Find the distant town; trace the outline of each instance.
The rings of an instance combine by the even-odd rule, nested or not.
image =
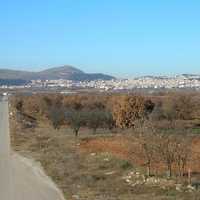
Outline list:
[[[1,85],[0,88],[9,90],[16,89],[54,89],[58,88],[73,89],[95,89],[105,91],[118,91],[122,90],[145,89],[183,89],[192,88],[200,91],[200,75],[196,75],[182,74],[184,75],[168,76],[146,76],[134,78],[126,79],[96,80],[85,81],[67,80],[63,79],[53,80],[31,80],[30,82],[20,85]]]

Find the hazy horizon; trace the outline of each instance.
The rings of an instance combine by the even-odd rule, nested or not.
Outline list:
[[[69,64],[89,73],[95,72],[109,74],[119,77],[127,77],[147,75],[171,75],[187,73],[194,74],[200,74],[200,62],[199,58],[200,48],[200,1],[184,1],[178,0],[174,1],[170,0],[166,2],[156,0],[150,1],[144,0],[136,2],[130,0],[124,1],[87,1],[82,2],[66,1],[39,1],[29,2],[22,0],[15,2],[2,2],[0,16],[0,24],[2,28],[0,40],[1,43],[0,50],[1,59],[0,64],[0,68],[7,68],[16,70],[39,71],[48,68]]]
[[[127,75],[129,74],[122,75],[118,75],[110,73],[110,74],[107,73],[107,75],[110,75],[115,77],[118,78],[130,78],[146,76],[166,76],[170,77],[173,76],[186,74],[195,75],[200,75],[200,73],[179,73],[175,74],[172,73],[164,74],[165,73],[161,74],[162,73],[147,74],[141,73],[140,75],[139,73],[137,74]],[[36,70],[27,68],[23,69],[15,68],[11,69],[13,68],[0,68],[1,71],[1,69],[6,70],[13,70],[20,71],[35,72],[39,72],[41,71],[50,69],[54,68],[65,67],[63,66],[69,67],[73,67],[86,73],[101,73],[103,72],[93,71],[86,71],[83,69],[79,67],[67,64],[59,66],[52,66],[44,68],[38,69]]]

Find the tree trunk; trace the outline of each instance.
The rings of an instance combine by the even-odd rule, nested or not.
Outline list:
[[[168,163],[167,172],[168,179],[169,178],[173,177],[172,176],[172,167],[171,163]]]
[[[75,133],[76,138],[78,135],[78,130],[77,129],[74,131]]]
[[[148,177],[151,176],[151,168],[150,164],[148,164],[147,169],[147,175]]]
[[[192,170],[188,169],[188,183],[190,186],[191,182],[191,171]]]
[[[93,134],[97,134],[96,133],[97,128],[93,128]]]

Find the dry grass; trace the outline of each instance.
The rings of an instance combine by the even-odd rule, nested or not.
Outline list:
[[[110,152],[114,155],[122,159],[124,159],[128,160],[132,163],[134,163],[139,166],[144,166],[146,161],[144,159],[145,155],[143,155],[143,152],[137,138],[136,138],[132,135],[128,134],[130,135],[115,135],[111,137],[98,137],[94,138],[90,137],[83,140],[81,143],[80,148],[81,146],[81,151],[86,152]],[[200,136],[195,136],[194,138],[193,136],[192,146],[192,150],[190,160],[190,167],[193,172],[198,173],[200,174]],[[157,160],[157,163],[153,163],[153,166],[152,166],[155,171],[161,171],[165,170],[164,164],[162,161],[158,162]]]
[[[78,200],[142,200],[146,199],[153,200],[163,199],[170,200],[181,199],[189,200],[187,199],[196,200],[200,199],[195,193],[180,193],[175,190],[165,190],[158,187],[145,186],[143,185],[135,187],[130,186],[121,178],[136,167],[133,161],[133,166],[126,160],[130,160],[127,147],[130,139],[126,137],[109,135],[103,137],[98,135],[94,136],[87,134],[87,130],[83,130],[85,133],[78,139],[75,138],[70,130],[63,129],[56,131],[47,124],[41,124],[34,130],[22,130],[16,126],[15,122],[13,120],[11,129],[12,133],[12,143],[13,149],[21,154],[29,157],[30,156],[41,163],[47,173],[58,185],[63,191],[67,199]]]

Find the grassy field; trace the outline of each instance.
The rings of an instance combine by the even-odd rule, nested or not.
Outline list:
[[[54,180],[63,191],[67,199],[78,200],[142,200],[146,199],[153,200],[161,199],[172,200],[178,199],[189,200],[187,199],[196,200],[200,199],[200,192],[183,191],[179,192],[171,185],[164,185],[160,186],[151,184],[140,184],[136,185],[130,184],[127,177],[131,174],[140,173],[139,179],[142,177],[142,168],[138,166],[136,162],[131,161],[129,157],[126,153],[128,139],[125,137],[120,135],[104,134],[106,135],[98,134],[94,135],[88,134],[87,130],[82,130],[79,138],[75,138],[71,130],[63,128],[57,131],[47,124],[39,125],[35,130],[27,129],[20,130],[22,129],[15,127],[15,122],[12,122],[11,130],[12,132],[12,143],[13,149],[24,156],[31,157],[40,162],[49,176]],[[134,157],[134,153],[130,156]],[[120,138],[126,138],[123,140]],[[139,180],[134,180],[135,182]]]

